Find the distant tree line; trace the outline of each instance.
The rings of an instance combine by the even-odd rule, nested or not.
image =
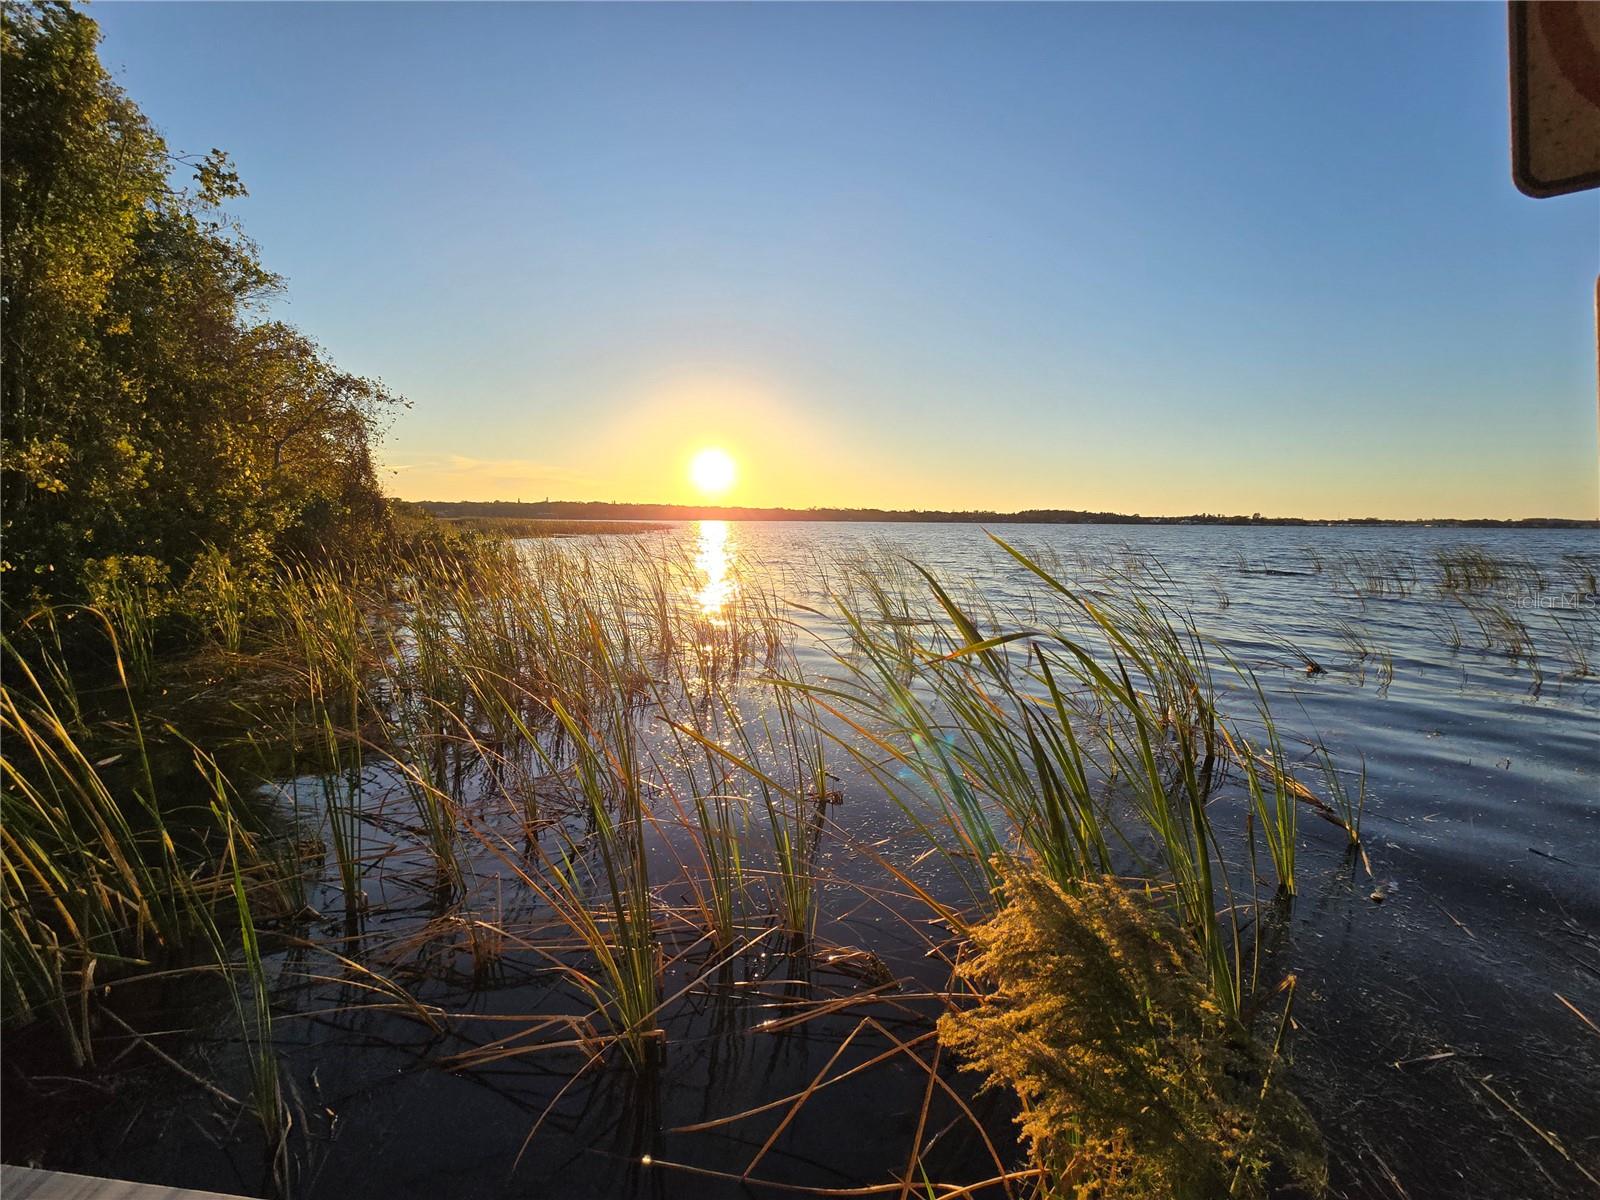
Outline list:
[[[1201,513],[1187,516],[1155,516],[1063,509],[1039,509],[1004,512],[985,510],[894,510],[874,508],[810,508],[806,509],[621,503],[549,500],[540,502],[496,501],[420,502],[420,507],[438,517],[599,520],[672,521],[707,519],[747,521],[795,521],[1068,524],[1169,524],[1296,526],[1327,525],[1427,525],[1473,527],[1600,527],[1600,522],[1557,518],[1535,518],[1519,520],[1449,519],[1406,521],[1372,518],[1328,520]]]
[[[227,156],[217,149],[196,158],[177,157],[99,62],[97,23],[67,3],[4,1],[0,94],[3,166],[0,367],[0,465],[2,471],[0,571],[8,626],[36,602],[79,599],[106,572],[135,571],[177,584],[203,554],[223,553],[244,567],[286,556],[355,553],[381,536],[388,516],[370,453],[386,412],[399,402],[381,383],[342,372],[306,336],[260,312],[281,283],[222,207],[246,192]]]

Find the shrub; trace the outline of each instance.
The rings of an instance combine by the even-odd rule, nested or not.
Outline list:
[[[1213,1200],[1223,1196],[1260,1197],[1274,1168],[1284,1170],[1312,1194],[1325,1188],[1326,1170],[1320,1138],[1302,1104],[1272,1076],[1277,1060],[1221,1011],[1208,992],[1203,966],[1177,926],[1147,898],[1106,877],[1070,893],[1039,874],[1008,867],[1004,879],[1007,902],[991,920],[973,929],[974,952],[959,969],[964,981],[993,989],[973,1006],[948,1013],[940,1022],[939,1038],[996,1086],[1010,1087],[1022,1101],[1021,1132],[1053,1195],[1103,1199]]]

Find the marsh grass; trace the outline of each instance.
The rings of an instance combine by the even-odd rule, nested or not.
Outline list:
[[[1438,589],[1441,593],[1472,594],[1495,592],[1519,592],[1526,596],[1546,592],[1551,582],[1539,565],[1530,560],[1507,555],[1497,555],[1483,547],[1468,545],[1440,547],[1433,555]]]
[[[436,876],[432,891],[442,903],[459,894],[464,886],[464,873],[459,850],[460,833],[458,811],[461,800],[459,761],[461,747],[444,723],[452,716],[440,701],[424,693],[424,698],[408,695],[409,686],[399,667],[405,658],[393,640],[381,673],[390,702],[378,708],[376,724],[382,738],[372,748],[385,755],[398,774],[414,811],[421,840],[435,864]]]
[[[1524,665],[1530,674],[1530,691],[1535,697],[1543,690],[1544,672],[1533,634],[1528,625],[1509,604],[1500,600],[1462,592],[1457,597],[1479,630],[1484,651],[1498,651],[1511,665]]]
[[[698,921],[720,953],[730,951],[744,936],[748,881],[744,845],[745,799],[735,792],[731,767],[693,735],[686,735],[678,726],[669,725],[683,785],[668,792],[678,829],[685,830],[696,855],[698,869],[685,871],[698,909]]]
[[[1362,846],[1361,823],[1368,799],[1366,762],[1363,758],[1354,791],[1347,785],[1331,753],[1325,744],[1318,740],[1314,748],[1333,812],[1337,817],[1337,822],[1346,833],[1349,845],[1354,849]]]
[[[636,741],[627,722],[618,722],[618,736],[604,749],[594,746],[585,730],[555,701],[555,711],[576,746],[578,782],[589,807],[591,844],[600,869],[588,870],[583,847],[574,842],[552,863],[550,899],[595,956],[601,979],[585,982],[585,988],[609,1017],[632,1063],[642,1068],[653,1059],[659,1036],[656,1014],[660,1004],[661,966],[646,850],[644,808],[636,766]],[[590,906],[589,892],[598,892],[599,906]]]
[[[92,608],[110,628],[119,677],[141,688],[149,685],[155,677],[157,629],[161,619],[172,607],[170,591],[167,587],[168,568],[148,556],[112,556],[85,564],[85,585]]]
[[[744,753],[733,752],[709,740],[702,731],[679,728],[702,746],[721,756],[745,778],[756,795],[755,805],[766,818],[769,855],[770,909],[779,927],[797,947],[807,946],[814,932],[817,916],[815,856],[828,797],[827,776],[822,739],[814,724],[802,724],[807,699],[780,685],[772,695],[777,718],[775,727],[769,712],[743,721],[725,693],[722,704]],[[787,758],[787,782],[778,763],[767,760],[780,754]]]
[[[1372,599],[1395,600],[1407,598],[1419,587],[1420,579],[1414,559],[1404,551],[1368,551],[1346,550],[1333,555],[1326,569],[1339,588],[1362,603]]]
[[[0,730],[4,736],[1,838],[5,892],[4,985],[8,1020],[44,1017],[60,1032],[75,1064],[93,1060],[93,993],[109,976],[150,965],[191,943],[205,928],[205,916],[221,882],[204,849],[204,827],[186,829],[168,824],[173,801],[159,792],[139,710],[119,655],[116,662],[126,733],[122,748],[108,755],[81,724],[62,715],[40,673],[6,641],[4,686],[0,688]],[[118,644],[111,618],[103,618],[114,647]]]
[[[1339,638],[1346,646],[1352,661],[1359,669],[1376,654],[1368,635],[1359,626],[1341,618],[1335,625]]]
[[[1132,852],[1163,880],[1181,925],[1194,938],[1219,1004],[1231,1017],[1240,1013],[1247,976],[1246,956],[1208,806],[1221,783],[1223,758],[1233,751],[1260,792],[1286,885],[1292,890],[1294,812],[1280,747],[1265,758],[1239,748],[1243,734],[1229,733],[1219,712],[1206,645],[1195,629],[1147,590],[1130,587],[1116,604],[1088,600],[1017,549],[996,538],[999,548],[1059,600],[1062,622],[1019,630],[980,625],[929,572],[912,566],[948,623],[933,627],[885,620],[897,614],[870,585],[861,589],[871,607],[839,605],[852,644],[837,656],[838,676],[806,688],[820,705],[889,756],[941,815],[935,841],[960,872],[979,868],[974,894],[987,911],[1002,900],[1002,863],[1016,854],[1068,891],[1106,872],[1115,852]],[[1269,810],[1262,778],[1270,777],[1274,800]],[[1117,811],[1135,817],[1132,829]]]
[[[1440,614],[1445,626],[1437,633],[1441,644],[1452,653],[1459,653],[1464,644],[1464,637],[1459,624],[1447,609]]]
[[[214,797],[213,813],[219,825],[227,831],[226,862],[238,931],[244,981],[229,987],[249,1066],[251,1108],[262,1131],[275,1190],[282,1195],[288,1191],[290,1157],[288,1139],[291,1122],[274,1043],[271,989],[251,901],[247,891],[239,847],[244,836],[233,821],[231,805],[224,807],[229,787],[213,762],[198,764],[212,786]],[[208,926],[217,960],[225,965],[232,960],[228,944],[214,921]]]
[[[30,678],[31,690],[36,694],[42,692],[64,726],[76,735],[88,735],[88,728],[76,673],[70,667],[62,625],[81,619],[106,631],[114,649],[116,633],[102,615],[92,608],[61,608],[46,607],[36,611],[22,625],[17,635],[0,650],[8,658],[17,660],[19,666]]]
[[[1567,553],[1562,556],[1562,572],[1569,594],[1580,600],[1591,600],[1600,594],[1600,554],[1590,553]]]
[[[1551,619],[1565,656],[1567,666],[1564,675],[1570,679],[1584,679],[1592,674],[1592,655],[1600,622],[1594,617],[1565,617],[1558,615]]]
[[[1284,753],[1281,737],[1265,701],[1261,698],[1259,711],[1261,723],[1266,731],[1264,753],[1252,746],[1246,736],[1236,728],[1230,733],[1225,727],[1223,734],[1233,758],[1241,766],[1249,797],[1251,819],[1260,830],[1276,874],[1279,890],[1290,897],[1297,893],[1296,864],[1300,802],[1293,773]]]
[[[1297,891],[1298,804],[1307,803],[1258,682],[1198,632],[1157,564],[1129,548],[1090,563],[1094,589],[1070,583],[1063,566],[995,539],[995,552],[1020,583],[1005,602],[882,548],[818,566],[805,582],[827,595],[808,609],[734,568],[710,607],[703,550],[549,540],[480,544],[404,561],[371,587],[308,566],[284,570],[269,614],[226,610],[207,619],[218,648],[276,663],[294,684],[271,712],[322,791],[321,820],[348,918],[385,904],[388,863],[424,861],[432,903],[405,935],[306,939],[354,994],[435,1027],[445,1020],[376,968],[381,957],[426,980],[432,963],[465,956],[474,988],[535,963],[560,998],[453,1062],[478,1067],[514,1054],[577,1049],[589,1069],[617,1055],[644,1080],[658,1067],[673,1005],[727,977],[760,988],[779,961],[792,977],[766,1033],[882,1003],[899,982],[870,949],[840,944],[830,894],[892,912],[938,964],[957,960],[974,927],[1006,918],[1036,879],[1073,902],[1136,907],[1181,961],[1215,1028],[1243,1029],[1262,1009],[1253,877],[1235,894],[1242,844],[1227,842],[1216,812],[1244,812],[1266,843],[1281,892]],[[234,793],[216,773],[205,852],[181,863],[124,817],[130,799],[159,830],[165,811],[152,782],[131,791],[96,774],[48,677],[7,673],[7,921],[30,936],[7,938],[6,985],[88,1045],[94,973],[116,943],[130,966],[151,961],[138,939],[190,937],[230,897],[243,945],[236,1016],[254,1066],[252,1101],[276,1155],[287,1137],[250,861]],[[893,799],[919,844],[913,867],[832,829],[845,778]],[[945,1090],[926,1010],[921,1034],[906,1038],[867,1016],[855,1027],[926,1073],[928,1095]],[[808,645],[808,668],[793,651],[801,616],[834,621],[839,640]],[[1257,1124],[1225,1161],[1255,1179]],[[835,839],[866,872],[830,875],[821,861]],[[95,892],[40,886],[83,861]],[[381,813],[380,781],[403,792],[407,821]],[[1357,830],[1366,791],[1329,802]],[[953,894],[925,887],[923,862],[958,882]],[[67,808],[83,811],[86,832],[45,826]],[[38,760],[12,780],[13,744]],[[920,1121],[905,1178],[921,1167]],[[1041,1161],[1020,1178],[1059,1172]]]
[[[1429,601],[1439,644],[1452,654],[1460,654],[1470,642],[1458,615],[1465,612],[1484,652],[1497,655],[1529,677],[1529,692],[1537,699],[1544,691],[1552,659],[1561,661],[1560,679],[1583,679],[1589,674],[1596,622],[1592,619],[1596,559],[1586,554],[1566,554],[1552,570],[1532,560],[1471,545],[1451,545],[1418,557],[1401,550],[1346,550],[1318,560],[1337,593],[1356,601],[1364,611],[1371,602]],[[1374,677],[1379,695],[1386,695],[1394,680],[1396,665],[1393,653],[1376,642],[1364,620],[1333,615],[1330,630],[1346,652],[1351,675],[1361,684]],[[1284,649],[1311,675],[1325,674],[1325,664],[1303,647],[1283,640]]]
[[[230,557],[212,545],[207,545],[196,559],[184,584],[185,606],[211,639],[226,653],[236,655],[243,650],[253,599],[248,581]]]

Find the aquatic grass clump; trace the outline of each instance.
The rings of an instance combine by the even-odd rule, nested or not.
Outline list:
[[[239,654],[243,648],[246,626],[259,598],[245,576],[229,557],[215,546],[207,545],[195,560],[184,583],[183,606],[219,648],[231,654]]]
[[[80,1065],[93,1059],[94,993],[114,977],[181,949],[205,933],[222,883],[204,839],[220,827],[197,807],[176,824],[171,798],[159,792],[140,715],[119,656],[116,661],[129,741],[111,755],[92,744],[90,731],[60,713],[45,680],[8,639],[0,644],[6,675],[0,690],[0,731],[6,748],[0,766],[0,874],[3,878],[4,926],[0,957],[7,1021],[47,1018],[62,1035],[72,1060]]]
[[[549,873],[539,883],[525,876],[541,896],[556,909],[593,957],[596,975],[571,974],[604,1013],[633,1065],[641,1070],[652,1061],[659,1042],[658,1016],[662,962],[655,929],[655,912],[645,840],[645,819],[631,725],[622,722],[616,741],[600,745],[557,701],[552,707],[575,744],[577,782],[588,807],[589,836],[582,841],[570,840],[560,856],[548,858]]]
[[[104,629],[114,648],[116,635],[106,615],[92,608],[61,608],[46,606],[36,610],[26,619],[0,652],[17,659],[37,674],[32,682],[35,689],[43,688],[44,695],[62,723],[76,735],[89,736],[86,710],[78,679],[69,662],[68,637],[63,627],[81,619]]]
[[[1058,617],[1035,628],[984,630],[930,573],[915,567],[950,626],[922,627],[914,639],[899,630],[884,634],[872,615],[840,605],[852,644],[837,660],[845,673],[830,684],[807,686],[819,705],[893,756],[904,773],[919,782],[955,842],[939,843],[958,871],[981,864],[980,909],[999,890],[1001,861],[1017,853],[1068,890],[1109,870],[1114,842],[1133,850],[1135,830],[1121,828],[1118,812],[1130,814],[1157,856],[1149,866],[1170,888],[1170,899],[1205,960],[1217,1001],[1230,1016],[1241,1009],[1245,964],[1224,868],[1207,807],[1222,780],[1221,767],[1230,745],[1219,713],[1205,643],[1193,626],[1147,590],[1131,584],[1120,600],[1091,600],[1057,579],[1026,555],[997,538],[995,543],[1057,600]]]
[[[364,783],[363,756],[359,741],[340,730],[326,707],[318,703],[314,720],[320,755],[318,778],[322,794],[323,812],[338,870],[347,918],[353,917],[366,908],[362,835],[362,816]]]
[[[1476,624],[1483,639],[1483,650],[1499,651],[1509,663],[1525,665],[1530,675],[1530,693],[1536,697],[1543,691],[1544,671],[1534,636],[1528,624],[1506,603],[1496,599],[1462,593],[1457,598]]]
[[[1337,587],[1359,601],[1364,606],[1368,599],[1400,600],[1411,595],[1420,583],[1415,561],[1408,552],[1397,550],[1379,550],[1373,551],[1345,550],[1333,557],[1330,572]]]
[[[474,825],[473,832],[529,890],[551,908],[589,956],[585,967],[559,961],[557,969],[591,1000],[632,1064],[642,1071],[654,1060],[660,1041],[658,1018],[663,962],[655,925],[656,912],[646,841],[648,815],[638,723],[636,682],[609,625],[598,614],[580,609],[572,613],[570,627],[580,639],[566,643],[585,666],[594,665],[585,689],[582,715],[568,708],[565,696],[528,697],[553,719],[562,737],[541,737],[520,705],[509,703],[504,711],[553,778],[569,778],[584,819],[580,834],[555,825],[561,847],[552,853],[533,841],[525,854],[514,854],[491,831]]]
[[[1021,1130],[1048,1195],[1131,1200],[1213,1200],[1222,1197],[1264,1198],[1275,1171],[1281,1171],[1312,1196],[1326,1190],[1325,1154],[1311,1117],[1279,1078],[1278,1045],[1267,1049],[1215,1003],[1205,969],[1184,935],[1149,897],[1110,877],[1081,880],[1071,892],[1034,871],[1010,866],[1003,868],[1005,904],[987,921],[970,928],[971,949],[957,973],[980,996],[975,1002],[961,1001],[939,1021],[939,1040],[994,1085],[1010,1088],[1022,1100]]]
[[[780,684],[774,688],[773,699],[778,718],[776,729],[765,712],[757,723],[732,714],[746,757],[735,759],[751,781],[766,819],[772,862],[770,874],[775,881],[773,912],[780,929],[799,947],[808,946],[815,932],[818,913],[815,860],[829,794],[825,749],[817,715],[804,695]],[[768,747],[770,759],[786,759],[783,781],[774,761],[764,768],[762,748]]]
[[[1564,677],[1570,679],[1585,679],[1592,673],[1591,658],[1600,628],[1600,620],[1592,616],[1587,619],[1581,617],[1566,619],[1556,615],[1551,621],[1559,638],[1567,664]]]
[[[1262,835],[1275,871],[1280,892],[1288,897],[1297,894],[1296,862],[1298,842],[1298,821],[1300,797],[1306,790],[1297,783],[1289,765],[1277,725],[1257,683],[1258,720],[1265,731],[1265,752],[1252,745],[1247,736],[1236,727],[1231,732],[1224,726],[1223,734],[1234,762],[1241,766],[1250,802],[1251,819]]]
[[[729,952],[744,936],[749,884],[749,865],[744,841],[748,825],[749,802],[736,786],[737,768],[723,742],[721,723],[732,704],[703,703],[689,706],[682,724],[667,715],[673,712],[667,681],[659,681],[654,695],[668,739],[665,762],[658,755],[654,763],[657,777],[672,782],[664,789],[678,829],[686,834],[699,869],[685,869],[685,877],[693,895],[700,924],[719,952]],[[690,688],[683,662],[676,659],[677,684],[686,695]]]
[[[442,734],[430,731],[403,705],[391,709],[390,721],[383,726],[388,760],[398,773],[417,819],[420,837],[435,865],[436,875],[432,891],[437,900],[444,902],[462,891],[464,875],[459,849],[459,772],[452,780],[452,765],[458,762],[461,749]]]
[[[741,939],[747,888],[747,864],[742,841],[744,833],[743,798],[733,791],[732,770],[707,748],[690,740],[675,725],[670,727],[679,759],[675,772],[684,780],[682,788],[672,788],[668,794],[680,828],[686,831],[698,861],[699,870],[684,872],[693,896],[699,923],[720,953],[731,950]],[[686,808],[681,795],[686,790],[690,800]]]
[[[1366,762],[1363,758],[1354,792],[1344,781],[1331,753],[1324,743],[1318,742],[1315,748],[1336,821],[1344,830],[1351,848],[1359,848],[1361,844],[1361,824],[1368,797]]]
[[[1600,553],[1563,553],[1561,570],[1568,593],[1580,602],[1593,600],[1600,596]]]
[[[1440,547],[1433,557],[1439,574],[1439,586],[1441,590],[1470,592],[1487,590],[1496,586],[1506,577],[1506,569],[1500,561],[1479,547],[1469,546]]]
[[[145,555],[115,555],[84,563],[84,584],[91,606],[100,613],[112,632],[119,671],[138,687],[148,686],[154,679],[158,622],[173,608],[173,597],[167,583],[170,568],[157,560]]]
[[[346,580],[330,570],[310,567],[285,568],[278,585],[277,610],[286,642],[285,653],[300,677],[309,711],[309,723],[317,752],[324,815],[337,864],[347,920],[353,920],[366,906],[362,837],[365,764],[361,732],[368,705],[367,678],[375,660],[368,615],[369,598],[357,594]],[[298,714],[290,713],[291,743],[297,742]]]
[[[560,538],[601,535],[639,535],[669,530],[674,527],[668,522],[650,521],[502,517],[440,517],[449,527],[500,538],[514,539],[537,538]]]
[[[251,1078],[251,1108],[262,1131],[276,1192],[287,1194],[289,1167],[288,1136],[292,1121],[285,1098],[273,1036],[272,997],[256,921],[241,862],[240,845],[249,841],[233,819],[229,786],[214,762],[200,757],[196,764],[212,788],[212,814],[227,836],[225,861],[239,936],[241,965],[245,979],[241,985],[229,971],[230,995],[245,1048]],[[206,922],[217,962],[230,969],[233,957],[221,927],[212,919]]]
[[[276,585],[276,613],[285,636],[287,654],[302,678],[306,693],[330,706],[337,702],[344,711],[355,713],[364,676],[374,657],[368,630],[368,599],[356,593],[349,582],[329,570],[310,567],[288,567],[281,572]]]

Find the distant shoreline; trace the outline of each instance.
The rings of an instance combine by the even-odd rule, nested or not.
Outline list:
[[[1494,528],[1559,528],[1600,529],[1600,520],[1546,517],[1514,519],[1464,518],[1410,519],[1372,518],[1323,519],[1253,515],[1194,514],[1185,516],[1151,516],[1077,510],[1036,509],[1016,512],[837,508],[804,509],[569,501],[522,502],[518,501],[413,502],[436,516],[448,518],[515,518],[527,520],[614,521],[678,521],[701,520],[1006,524],[1113,524],[1148,525],[1311,526]]]

